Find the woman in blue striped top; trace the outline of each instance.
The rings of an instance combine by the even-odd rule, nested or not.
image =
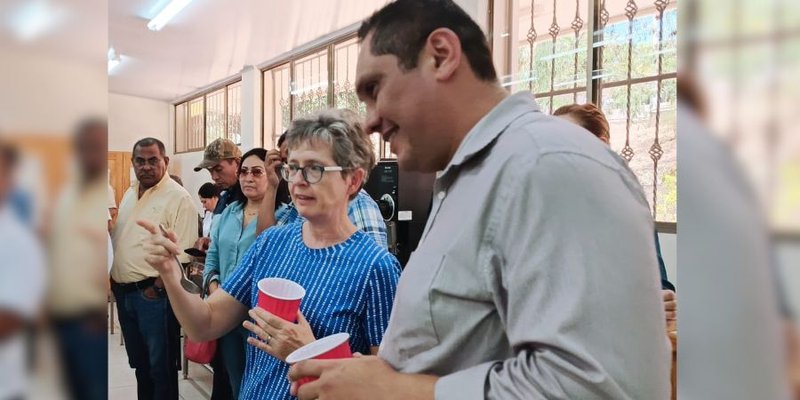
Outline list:
[[[294,121],[287,137],[290,158],[280,173],[289,183],[292,200],[305,221],[268,229],[258,237],[230,278],[204,302],[181,289],[180,282],[181,275],[172,255],[179,253],[172,232],[169,239],[162,237],[155,226],[142,220],[140,224],[151,232],[148,262],[160,272],[176,315],[189,336],[196,340],[209,340],[220,336],[241,322],[252,332],[248,341],[252,346],[247,350],[245,371],[240,393],[241,399],[291,399],[285,357],[294,350],[318,338],[341,332],[349,332],[351,350],[367,354],[376,354],[388,322],[399,276],[399,265],[396,259],[371,238],[356,228],[347,216],[348,202],[361,188],[365,174],[360,157],[372,151],[369,139],[357,125],[335,110]],[[296,324],[283,321],[256,306],[258,293],[257,282],[264,277],[276,277],[294,280],[306,289]],[[245,321],[249,315],[255,323]]]

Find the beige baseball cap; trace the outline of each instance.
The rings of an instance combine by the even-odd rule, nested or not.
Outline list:
[[[241,158],[242,154],[237,145],[231,140],[223,138],[219,138],[210,143],[206,148],[204,152],[204,159],[198,166],[194,168],[195,172],[216,166],[221,161],[227,159]]]

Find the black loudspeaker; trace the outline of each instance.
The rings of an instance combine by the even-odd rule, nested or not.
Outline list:
[[[410,172],[399,170],[399,180],[398,203],[399,207],[397,229],[397,251],[396,255],[400,263],[404,268],[412,252],[415,251],[423,233],[431,208],[435,175],[431,173]]]
[[[398,186],[399,170],[396,160],[382,160],[374,167],[364,188],[371,197],[377,202],[385,222],[397,221],[398,215]]]
[[[378,163],[371,172],[368,180],[364,187],[367,192],[377,203],[387,228],[387,234],[388,250],[396,255],[398,254],[397,239],[398,197],[398,184],[399,172],[397,162],[393,160],[385,160]]]
[[[364,188],[377,203],[386,222],[389,246],[389,251],[396,255],[402,266],[406,264],[411,254],[416,248],[425,226],[430,209],[434,174],[428,174],[400,171],[396,160],[381,160],[372,171]]]

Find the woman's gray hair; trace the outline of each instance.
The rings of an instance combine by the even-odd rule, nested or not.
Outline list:
[[[362,168],[366,172],[361,186],[365,184],[376,162],[372,144],[368,136],[365,132],[360,117],[353,111],[346,109],[327,109],[311,115],[294,120],[286,134],[286,145],[290,152],[305,143],[324,143],[330,146],[334,161],[337,165],[348,168]]]

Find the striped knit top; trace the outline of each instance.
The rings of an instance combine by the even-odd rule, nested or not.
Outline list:
[[[302,222],[273,227],[261,234],[247,252],[232,276],[221,287],[249,309],[256,305],[258,293],[257,282],[264,277],[276,277],[292,280],[307,289],[300,307],[317,339],[341,332],[349,333],[351,350],[368,355],[370,346],[379,346],[388,323],[400,273],[399,264],[394,256],[376,244],[374,239],[361,231],[356,232],[343,242],[323,249],[310,249],[302,240]],[[246,363],[240,394],[241,399],[290,399],[287,364],[252,346],[247,346]]]

